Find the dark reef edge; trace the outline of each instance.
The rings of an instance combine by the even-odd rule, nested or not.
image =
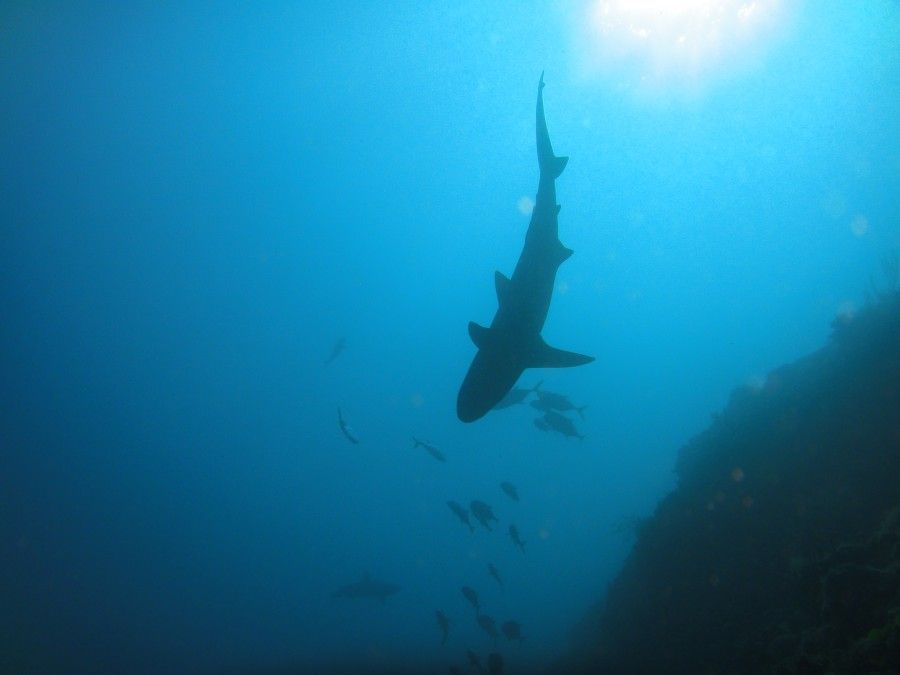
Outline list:
[[[900,292],[884,293],[854,316],[837,317],[829,343],[813,354],[771,372],[762,386],[738,388],[709,428],[691,440],[678,454],[677,486],[637,528],[636,544],[605,597],[574,630],[572,657],[554,667],[553,672],[592,673],[900,673]]]

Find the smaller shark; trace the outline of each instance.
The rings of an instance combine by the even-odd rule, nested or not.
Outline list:
[[[388,597],[392,596],[400,592],[401,587],[392,584],[374,580],[366,573],[361,581],[345,585],[332,593],[332,598],[363,599],[372,598],[384,603]]]
[[[359,439],[354,434],[352,429],[343,417],[340,407],[337,408],[338,415],[338,421],[339,427],[344,436],[353,444],[359,444]]]

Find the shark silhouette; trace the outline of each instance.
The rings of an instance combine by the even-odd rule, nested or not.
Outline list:
[[[499,307],[489,328],[470,322],[468,328],[470,337],[478,349],[459,391],[457,402],[457,417],[464,422],[472,422],[482,417],[502,400],[526,368],[572,367],[592,362],[593,357],[554,348],[546,344],[540,334],[548,313],[557,270],[574,252],[560,242],[558,235],[558,214],[560,207],[556,201],[555,180],[565,168],[568,158],[554,155],[546,125],[542,93],[544,85],[542,73],[539,83],[536,110],[536,139],[540,175],[537,194],[523,249],[511,279],[495,271],[495,284]]]

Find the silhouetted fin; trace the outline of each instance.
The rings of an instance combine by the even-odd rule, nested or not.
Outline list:
[[[484,327],[474,322],[469,321],[468,328],[469,334],[475,346],[481,349],[487,344],[490,338],[490,329]]]
[[[512,281],[499,271],[495,271],[495,287],[499,305],[503,303],[503,298],[505,297],[507,289],[511,282]]]
[[[558,215],[561,210],[561,204],[557,204],[556,207],[556,212]]]
[[[569,157],[558,157],[554,155],[547,128],[544,111],[542,92],[544,86],[543,73],[539,85],[539,90],[537,99],[536,122],[537,150],[539,165],[542,176],[549,174],[554,180],[563,172]]]
[[[541,341],[541,346],[536,350],[533,360],[528,367],[537,368],[554,368],[573,367],[586,364],[595,360],[593,357],[554,348]]]
[[[566,261],[575,251],[564,246],[561,244],[558,252],[559,258],[559,264]]]

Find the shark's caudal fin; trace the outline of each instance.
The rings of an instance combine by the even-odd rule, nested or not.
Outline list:
[[[549,176],[555,179],[562,173],[568,161],[568,157],[564,156],[559,157],[554,155],[547,128],[544,111],[542,92],[544,85],[542,72],[539,84],[537,101],[536,118],[537,151],[541,176]]]
[[[551,347],[541,340],[539,347],[535,351],[532,362],[528,366],[534,368],[554,368],[573,367],[586,364],[594,361],[594,357],[584,355]]]

